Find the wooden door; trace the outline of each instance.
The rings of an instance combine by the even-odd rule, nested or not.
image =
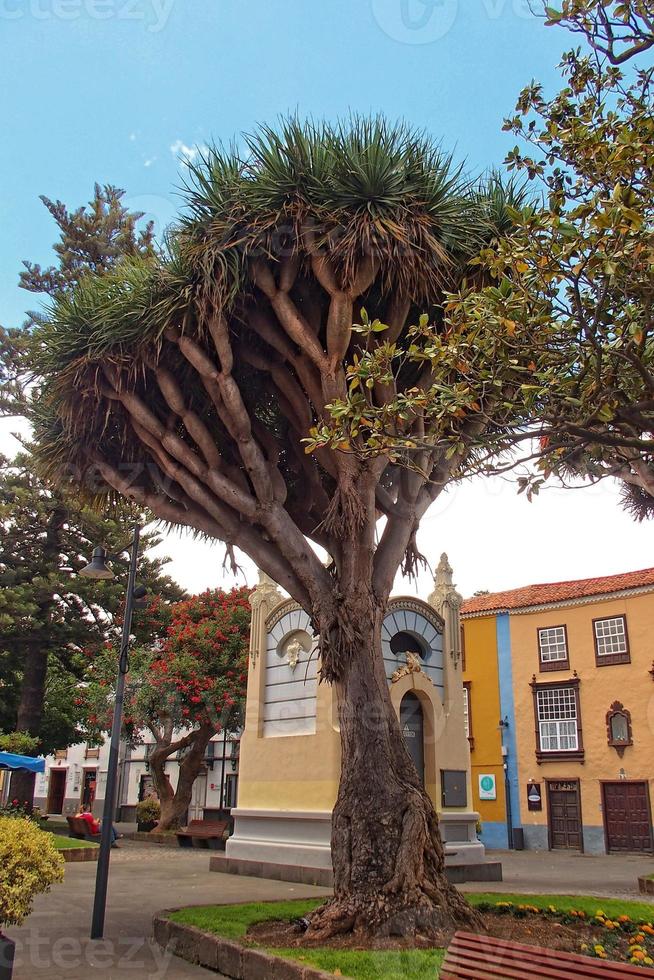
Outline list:
[[[67,769],[51,769],[50,772],[48,797],[47,800],[47,812],[50,814],[62,814],[64,801],[67,775]]]
[[[550,847],[554,849],[570,849],[583,850],[583,844],[579,784],[577,780],[548,781],[548,818],[550,842]]]
[[[653,850],[652,825],[647,782],[618,781],[602,783],[602,788],[604,819],[607,848],[608,852],[649,852]]]

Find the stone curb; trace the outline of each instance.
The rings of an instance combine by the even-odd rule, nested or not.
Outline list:
[[[168,847],[176,850],[180,849],[177,839],[174,835],[150,833],[150,832],[135,831],[124,834],[125,839],[145,843],[152,845],[157,845],[161,847]]]
[[[639,877],[638,879],[639,891],[644,894],[654,895],[654,878],[650,877]]]
[[[196,927],[171,921],[167,916],[171,910],[153,917],[153,936],[158,945],[191,963],[216,971],[234,980],[326,980],[334,975],[297,962],[272,955],[260,949],[245,946],[239,942],[204,932]]]
[[[97,845],[96,847],[80,848],[72,848],[59,851],[63,856],[65,863],[90,862],[94,861],[97,862],[99,855],[100,849]]]

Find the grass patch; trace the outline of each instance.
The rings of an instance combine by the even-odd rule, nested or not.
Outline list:
[[[407,977],[417,980],[433,980],[437,975],[437,970],[444,956],[444,950],[367,951],[328,949],[276,949],[267,950],[274,954],[300,961],[326,971],[340,970],[343,975],[358,980],[403,980]],[[176,922],[192,925],[205,931],[232,939],[242,939],[252,925],[271,918],[282,919],[298,918],[308,914],[322,903],[323,899],[315,899],[227,906],[211,906],[182,909],[169,916]]]
[[[438,976],[438,970],[445,954],[444,949],[390,951],[386,950],[370,951],[323,949],[301,949],[293,948],[268,950],[272,953],[302,962],[328,972],[333,972],[338,968],[343,976],[357,980],[427,980],[435,980]]]
[[[401,980],[410,976],[414,980],[435,980],[444,955],[443,949],[394,951],[383,950],[375,951],[294,948],[290,949],[270,949],[269,952],[306,963],[328,972],[338,969],[343,976],[360,980]],[[194,926],[206,932],[213,933],[229,939],[243,939],[251,926],[269,919],[289,920],[307,915],[322,903],[323,899],[315,899],[233,905],[192,907],[173,912],[170,917],[173,921]],[[517,904],[528,903],[543,909],[551,905],[562,911],[573,909],[582,910],[591,915],[600,910],[613,917],[623,914],[637,920],[654,918],[654,904],[583,896],[527,895],[496,893],[470,893],[465,896],[474,905],[484,902],[510,901]]]
[[[98,844],[94,842],[81,840],[62,836],[55,834],[51,834],[52,840],[57,850],[62,850],[82,848],[93,848],[98,847]]]
[[[317,908],[324,900],[316,899],[234,905],[193,907],[179,910],[171,914],[170,918],[176,922],[192,925],[205,931],[231,939],[239,939],[245,936],[250,926],[273,918],[285,920],[302,917]]]

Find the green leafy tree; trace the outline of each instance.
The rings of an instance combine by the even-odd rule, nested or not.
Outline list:
[[[162,631],[156,643],[140,647],[131,655],[125,705],[125,725],[127,738],[136,738],[144,729],[154,738],[155,746],[147,759],[162,808],[157,831],[178,827],[190,805],[193,785],[203,763],[208,743],[214,735],[225,729],[231,731],[240,719],[245,700],[250,620],[249,590],[242,588],[229,591],[213,590],[171,605],[151,604],[148,613]],[[93,659],[82,698],[98,730],[107,729],[110,724],[113,701],[116,656],[114,648],[107,647],[103,655]],[[166,776],[165,762],[177,754],[179,759],[179,774],[174,789]]]
[[[69,291],[78,284],[82,276],[89,273],[100,274],[109,270],[124,256],[153,255],[155,250],[152,222],[142,225],[143,213],[126,210],[122,202],[125,192],[113,186],[95,184],[93,197],[88,204],[70,212],[62,202],[41,195],[41,200],[56,223],[60,237],[53,247],[57,260],[56,264],[44,268],[27,260],[20,275],[20,286],[33,293],[51,297]],[[25,358],[30,329],[38,318],[38,314],[28,314],[27,322],[22,327],[0,328],[0,416],[29,416],[29,403],[27,387],[28,370]]]
[[[34,472],[31,456],[21,456],[12,462],[3,458],[0,482],[0,522],[4,531],[0,548],[0,665],[4,665],[1,725],[6,730],[24,731],[39,738],[39,750],[46,753],[78,740],[84,713],[75,709],[72,695],[87,666],[87,658],[118,633],[126,586],[126,569],[115,563],[116,579],[99,582],[80,577],[78,573],[87,562],[94,546],[100,542],[112,553],[122,551],[130,537],[130,521],[139,517],[137,509],[122,506],[113,517],[92,510],[78,501],[75,492],[50,490]],[[139,566],[139,582],[165,600],[178,600],[184,592],[161,571],[166,559],[142,557]],[[12,792],[22,800],[31,800],[29,775],[17,771],[12,776]],[[143,536],[144,552],[157,545],[161,539],[150,533]]]
[[[522,436],[534,466],[520,481],[530,494],[552,474],[596,480],[609,475],[623,481],[625,503],[638,518],[654,515],[654,335],[652,273],[654,258],[654,186],[652,148],[654,135],[653,68],[639,66],[639,56],[652,45],[652,3],[580,2],[565,2],[561,11],[548,9],[550,23],[560,23],[584,34],[592,48],[568,51],[561,66],[566,85],[554,98],[547,99],[540,84],[532,83],[520,94],[515,113],[504,125],[522,141],[508,156],[508,167],[542,188],[542,199],[514,211],[515,228],[481,253],[478,268],[493,284],[482,290],[469,289],[455,297],[451,311],[452,329],[459,334],[512,332],[515,347],[529,349],[532,373],[515,390],[533,421]]]
[[[547,6],[546,11],[549,24],[560,24],[583,37],[600,56],[605,58],[613,65],[620,65],[654,47],[654,3],[650,0],[585,0],[564,0],[560,9]]]
[[[74,578],[97,541],[105,541],[114,551],[128,541],[130,524],[142,515],[135,507],[122,507],[103,518],[80,503],[73,492],[52,487],[36,476],[28,442],[23,453],[13,461],[2,458],[0,501],[3,538],[0,548],[0,674],[3,693],[0,724],[4,729],[17,729],[39,737],[42,752],[72,741],[82,719],[74,709],[70,695],[84,667],[82,651],[112,633],[114,619],[124,595],[124,581],[98,587]],[[142,214],[129,212],[122,204],[124,192],[113,187],[96,185],[90,203],[71,212],[60,202],[41,198],[60,230],[54,249],[58,263],[45,269],[26,261],[20,279],[22,288],[52,298],[69,294],[85,274],[106,274],[122,256],[154,256],[152,225],[138,229]],[[0,329],[0,414],[18,416],[33,422],[33,390],[25,357],[36,316],[30,314],[23,328]],[[141,569],[146,583],[177,599],[182,593],[160,570],[162,562],[147,561]],[[12,792],[23,800],[32,800],[34,776],[18,772],[12,775]],[[159,540],[152,536],[146,539],[146,548]]]
[[[442,342],[446,297],[461,287],[470,259],[497,234],[509,200],[496,181],[472,188],[428,137],[378,119],[335,128],[286,122],[278,133],[264,128],[248,139],[245,158],[212,150],[192,173],[185,211],[162,258],[126,260],[108,275],[85,279],[72,294],[58,297],[37,335],[36,368],[43,380],[38,433],[40,463],[54,480],[77,470],[80,485],[128,496],[171,524],[185,525],[245,552],[309,612],[319,637],[321,680],[339,685],[342,779],[333,817],[334,898],[313,916],[309,936],[324,937],[354,928],[374,934],[401,927],[406,934],[437,934],[445,925],[479,925],[476,915],[446,879],[436,813],[407,754],[385,680],[380,629],[398,567],[411,573],[420,559],[415,540],[420,520],[444,487],[463,473],[481,430],[507,432],[523,422],[511,396],[517,370],[502,348],[493,388],[486,363],[465,409],[450,406],[451,370],[441,371],[430,349]],[[374,349],[394,350],[407,354],[398,370],[365,380],[363,390],[396,429],[420,441],[428,415],[411,402],[413,389],[427,386],[445,406],[438,439],[418,454],[386,452],[363,412],[344,446],[323,436],[340,404],[359,397],[349,370]],[[326,566],[315,553],[314,543],[330,555]],[[362,306],[372,317],[356,328]],[[423,360],[410,352],[417,344],[428,354]]]
[[[559,11],[547,8],[549,24],[562,24],[585,37],[590,46],[566,52],[561,67],[566,85],[553,99],[547,99],[540,83],[525,88],[504,128],[522,140],[507,157],[508,170],[535,190],[513,190],[499,234],[471,263],[467,282],[447,299],[447,330],[432,346],[424,343],[430,329],[414,331],[417,341],[407,352],[372,350],[349,369],[358,388],[357,396],[336,405],[336,422],[313,432],[315,444],[348,439],[362,417],[373,425],[376,447],[414,454],[444,438],[444,412],[466,416],[480,404],[478,381],[485,376],[486,392],[503,385],[523,421],[521,432],[491,425],[480,432],[474,461],[478,471],[496,471],[502,453],[508,470],[519,460],[529,464],[518,482],[530,496],[554,473],[562,479],[598,480],[608,476],[623,480],[625,505],[639,518],[654,515],[654,327],[652,315],[653,209],[652,144],[654,129],[651,67],[639,68],[639,57],[652,46],[652,3],[568,0]],[[420,438],[403,430],[360,393],[407,360],[416,363],[425,357],[440,380],[450,371],[445,392],[417,384],[405,401],[403,412],[424,411],[430,423]]]
[[[27,410],[27,395],[23,376],[24,372],[24,357],[27,341],[27,335],[25,331],[17,328],[7,330],[0,325],[0,417],[15,417],[24,416]]]
[[[102,185],[95,183],[93,198],[89,203],[71,211],[60,201],[54,201],[43,195],[40,199],[54,220],[59,231],[59,240],[52,246],[57,259],[56,264],[43,268],[38,264],[26,260],[20,276],[20,287],[34,293],[55,296],[70,292],[88,274],[104,274],[126,256],[150,256],[155,254],[153,223],[149,222],[139,228],[143,213],[131,212],[123,206],[124,191],[112,185]]]

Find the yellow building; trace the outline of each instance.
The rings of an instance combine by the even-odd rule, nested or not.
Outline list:
[[[226,860],[240,863],[243,869],[274,864],[305,869],[331,869],[331,814],[337,795],[340,772],[340,740],[338,718],[337,687],[317,683],[317,639],[313,634],[308,615],[294,600],[284,599],[273,582],[264,576],[251,598],[253,612],[245,726],[241,741],[238,807],[231,811],[235,821],[234,834],[227,843]],[[432,595],[427,603],[412,597],[393,597],[382,629],[382,647],[391,697],[399,716],[406,745],[438,811],[442,837],[457,865],[482,865],[485,849],[476,836],[477,813],[472,806],[469,747],[465,729],[459,614],[461,599],[452,584],[452,571],[443,555]]]
[[[569,848],[593,853],[654,851],[650,797],[654,786],[654,653],[651,638],[654,615],[654,568],[607,577],[539,585],[471,598],[463,606],[466,663],[463,680],[470,684],[469,701],[473,774],[503,766],[508,792],[503,812],[498,792],[495,810],[487,801],[476,799],[484,826],[482,838],[487,846],[501,846],[509,840],[508,827],[518,828],[514,843],[531,848]]]
[[[470,748],[473,806],[480,814],[481,831],[480,838],[487,848],[507,848],[509,844],[507,828],[505,778],[502,750],[501,707],[498,663],[496,617],[491,615],[467,619],[464,611],[466,607],[465,601],[462,608],[463,624],[463,669],[468,735]]]

